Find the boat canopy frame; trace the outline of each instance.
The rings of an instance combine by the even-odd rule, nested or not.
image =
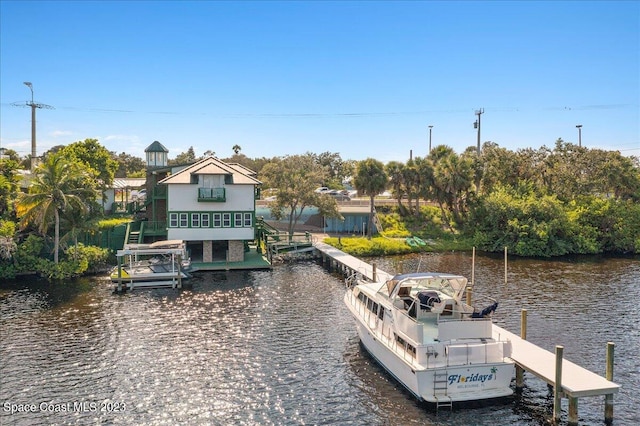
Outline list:
[[[457,301],[461,301],[469,281],[465,277],[458,275],[424,272],[422,273],[412,273],[395,275],[384,284],[379,291],[384,295],[392,299],[400,295],[403,288],[409,287],[413,289],[434,290],[438,291],[448,296]]]

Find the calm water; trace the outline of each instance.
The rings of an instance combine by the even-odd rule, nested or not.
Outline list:
[[[43,285],[20,283],[0,288],[0,425],[80,424],[151,425],[411,425],[537,425],[546,423],[551,415],[553,400],[545,384],[532,376],[526,376],[527,386],[522,396],[497,404],[438,413],[419,403],[379,368],[361,348],[353,324],[342,301],[344,286],[342,280],[313,263],[279,265],[271,271],[198,273],[191,290],[144,290],[114,296],[110,282],[102,278],[73,283],[62,290]],[[604,375],[606,342],[616,343],[615,381],[623,386],[614,400],[615,425],[640,425],[640,307],[640,261],[631,259],[564,261],[510,260],[508,282],[505,286],[502,258],[478,257],[476,261],[476,293],[495,296],[502,302],[494,317],[500,325],[518,334],[521,308],[528,308],[528,339],[549,350],[563,344],[566,358]],[[456,253],[377,259],[378,267],[388,272],[434,270],[471,275],[471,256]],[[592,397],[579,400],[580,425],[603,425],[604,397]],[[35,411],[10,414],[4,409],[14,403]]]

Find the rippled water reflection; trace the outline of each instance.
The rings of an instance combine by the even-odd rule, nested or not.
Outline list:
[[[18,284],[0,290],[0,424],[134,424],[289,425],[327,424],[381,425],[434,424],[443,425],[472,424],[486,425],[507,424],[537,425],[549,419],[552,402],[545,384],[530,376],[523,396],[495,405],[474,407],[439,415],[417,402],[379,368],[361,348],[351,319],[342,303],[344,287],[341,279],[311,262],[279,266],[271,271],[257,271],[197,274],[192,290],[146,290],[114,296],[109,282],[101,279],[74,283],[62,290],[34,284]],[[550,350],[557,344],[565,345],[565,357],[597,372],[604,373],[604,353],[607,340],[616,342],[615,381],[624,386],[615,399],[615,424],[638,424],[640,330],[636,320],[640,298],[640,262],[628,259],[591,260],[587,262],[510,261],[508,285],[504,285],[502,258],[479,257],[476,261],[476,293],[499,296],[501,303],[495,318],[503,327],[518,333],[521,307],[529,310],[528,339]],[[463,253],[375,259],[380,268],[389,272],[435,270],[471,275],[471,258]],[[580,425],[602,425],[603,397],[580,399]],[[4,411],[5,404],[36,404],[36,412],[10,414]],[[100,411],[125,404],[120,412]],[[85,413],[72,405],[85,402]],[[65,407],[72,412],[54,412]]]

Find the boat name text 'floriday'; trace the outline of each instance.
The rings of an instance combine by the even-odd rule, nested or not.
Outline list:
[[[455,383],[474,382],[479,382],[483,383],[489,380],[495,380],[496,376],[493,374],[488,374],[482,375],[478,373],[468,376],[464,376],[457,374],[453,374],[448,376],[449,386]]]

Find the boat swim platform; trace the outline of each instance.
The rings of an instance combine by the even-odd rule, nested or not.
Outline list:
[[[612,396],[619,391],[620,386],[612,381],[565,359],[561,359],[560,389],[557,394],[559,398],[565,395],[569,400],[569,413],[568,420],[569,424],[578,424],[577,403],[577,397],[605,396],[605,423],[610,424],[613,420],[613,409]],[[511,341],[512,345],[512,353],[509,358],[513,360],[518,368],[531,373],[556,389],[557,358],[555,354],[528,341],[522,337],[493,324],[493,334]],[[383,282],[394,276],[379,269],[338,249],[325,243],[318,242],[313,244],[320,254],[323,264],[327,266],[329,270],[337,269],[347,276],[357,272],[369,280]],[[607,359],[608,369],[610,362],[612,370],[613,361],[611,353],[611,360]],[[554,403],[554,417],[556,417],[556,408]],[[516,383],[517,389],[520,383]]]

